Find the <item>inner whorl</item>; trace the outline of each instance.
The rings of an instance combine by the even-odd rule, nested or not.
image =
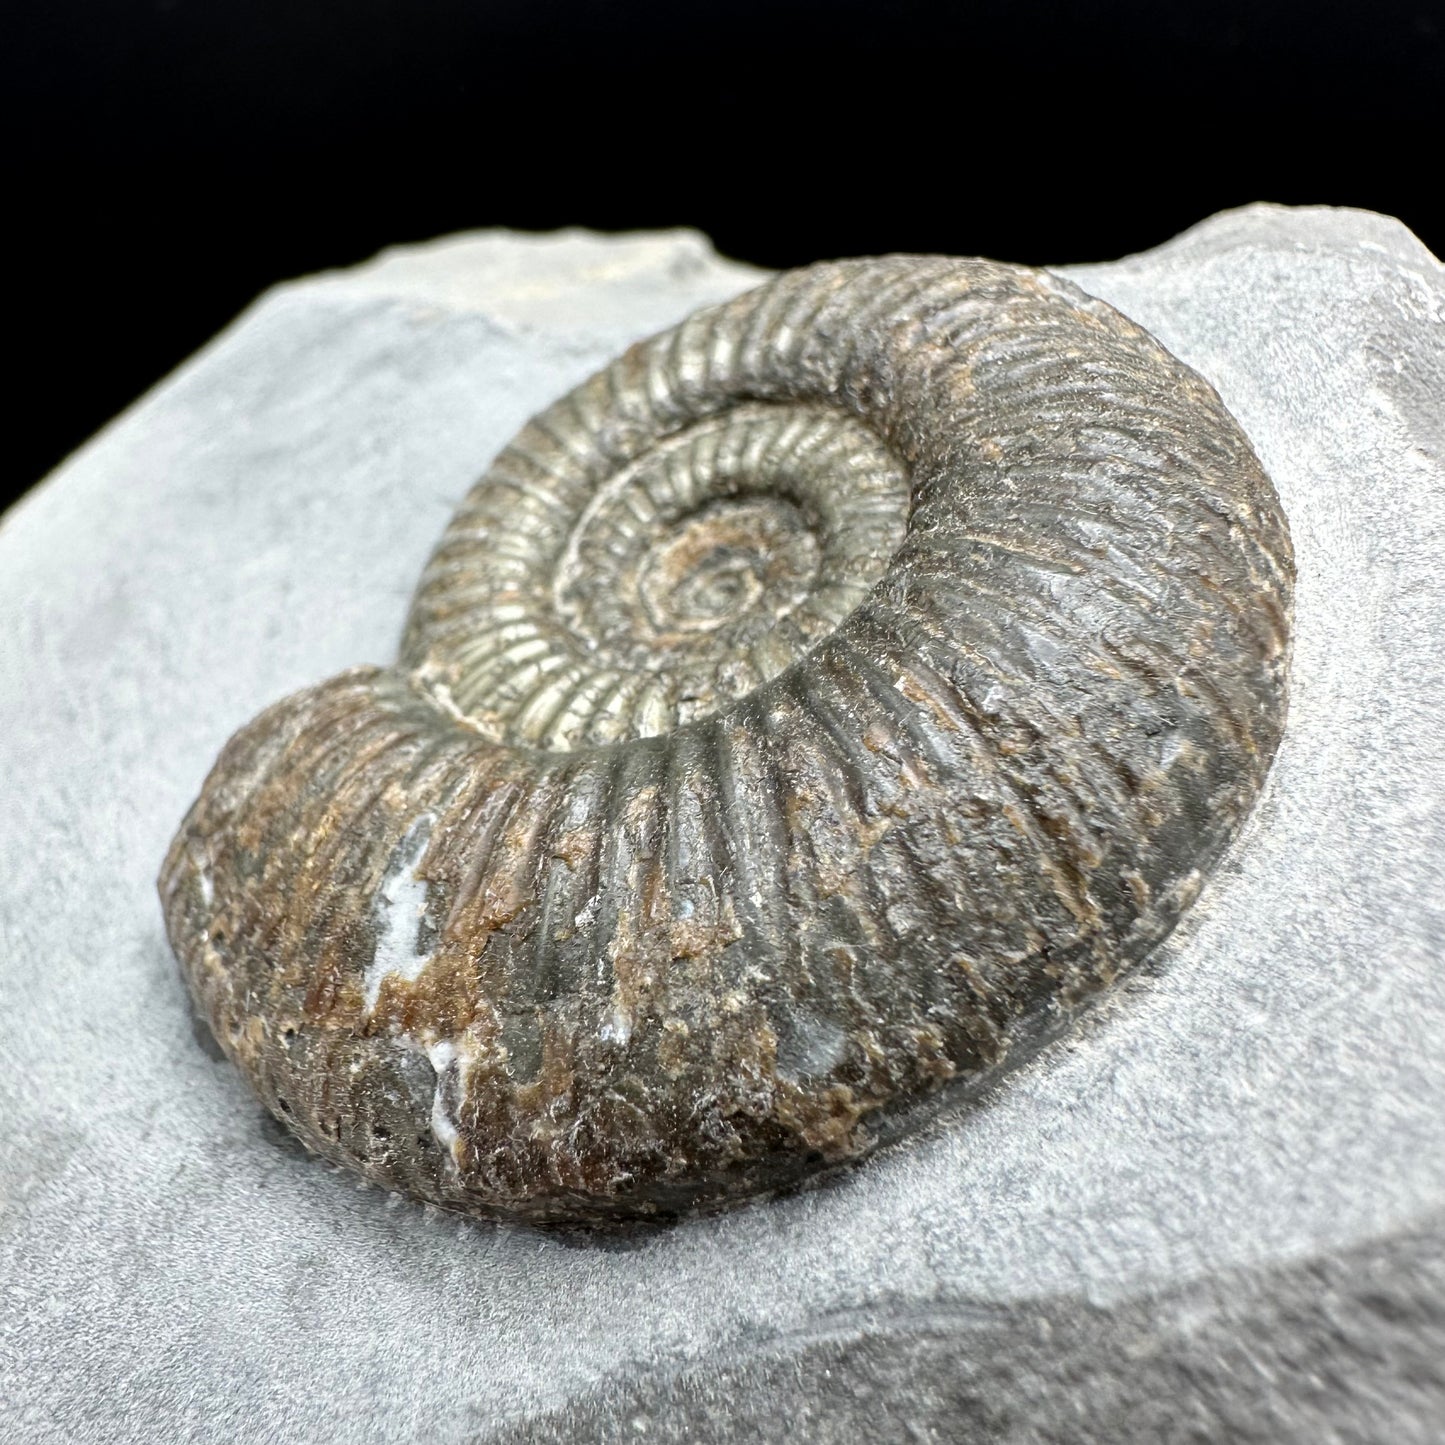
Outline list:
[[[218,1039],[310,1147],[396,1187],[466,1210],[551,1219],[687,1209],[774,1189],[896,1137],[944,1085],[975,1087],[1024,1054],[1171,930],[1255,799],[1282,730],[1293,559],[1280,505],[1246,440],[1209,385],[1118,313],[1048,274],[984,262],[899,257],[792,272],[638,346],[526,426],[462,505],[421,580],[397,670],[360,669],[283,701],[232,739],[171,850],[161,881],[171,939]]]
[[[502,454],[465,502],[424,574],[402,656],[478,728],[496,741],[561,750],[654,735],[711,713],[781,672],[837,627],[877,581],[904,538],[908,508],[907,473],[902,463],[865,424],[834,405],[742,402],[678,425],[659,420],[625,455],[598,455],[579,391],[534,420]]]

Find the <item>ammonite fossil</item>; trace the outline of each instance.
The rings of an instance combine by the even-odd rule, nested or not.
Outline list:
[[[1064,1024],[1173,928],[1255,799],[1281,733],[1292,582],[1291,544],[1277,499],[1247,441],[1210,386],[1135,325],[1051,274],[981,261],[897,256],[792,271],[639,345],[524,427],[464,502],[424,572],[396,667],[356,669],[274,705],[229,742],[173,845],[159,879],[169,933],[204,1018],[268,1106],[313,1150],[389,1186],[471,1213],[579,1220],[686,1211],[774,1191],[898,1137],[949,1090],[979,1089]]]

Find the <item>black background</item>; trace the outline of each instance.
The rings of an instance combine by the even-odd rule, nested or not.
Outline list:
[[[1039,263],[1109,258],[1156,244],[1218,209],[1257,199],[1364,206],[1400,216],[1438,253],[1445,247],[1445,80],[1442,0],[1292,6],[1152,0],[1063,4],[736,0],[730,4],[585,0],[147,0],[55,0],[10,13],[3,51],[10,347],[23,375],[9,422],[0,504],[24,489],[279,278],[360,260],[386,244],[477,226],[702,227],[725,253],[769,266],[892,250],[948,251]]]

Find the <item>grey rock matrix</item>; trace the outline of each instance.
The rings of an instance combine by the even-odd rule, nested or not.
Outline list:
[[[192,1020],[152,889],[158,859],[225,737],[268,701],[358,662],[390,662],[414,580],[457,500],[518,424],[635,339],[758,279],[686,234],[615,239],[481,235],[391,254],[369,266],[280,288],[70,461],[0,524],[0,1433],[5,1441],[385,1442],[819,1440],[1435,1442],[1445,1436],[1445,304],[1443,269],[1397,222],[1362,213],[1258,208],[1215,218],[1153,253],[1065,274],[1141,323],[1216,386],[1257,449],[1288,511],[1298,567],[1290,720],[1263,800],[1223,867],[1143,976],[999,1089],[825,1188],[666,1229],[597,1236],[468,1223],[355,1183],[290,1146]]]

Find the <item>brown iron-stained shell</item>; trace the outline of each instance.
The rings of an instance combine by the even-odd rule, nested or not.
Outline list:
[[[897,256],[793,271],[639,345],[526,426],[464,502],[425,570],[396,668],[359,668],[279,702],[230,740],[172,846],[159,879],[169,934],[204,1017],[265,1102],[312,1150],[421,1198],[475,1213],[565,1220],[676,1212],[773,1191],[898,1137],[945,1088],[978,1088],[1059,1028],[1170,932],[1255,799],[1281,733],[1292,582],[1291,544],[1277,498],[1245,438],[1210,386],[1124,317],[1047,273],[979,261]]]

